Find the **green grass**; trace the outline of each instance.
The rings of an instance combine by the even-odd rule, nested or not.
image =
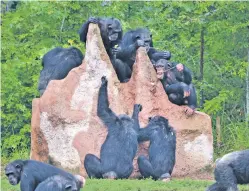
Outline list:
[[[87,179],[87,181],[86,186],[81,190],[88,191],[142,191],[205,191],[205,190],[207,186],[212,184],[214,182],[212,181],[199,180],[183,179],[174,179],[171,181],[167,183],[162,182],[158,181],[154,181],[150,179],[144,180],[103,180],[91,179]],[[12,186],[8,183],[6,178],[1,178],[1,191],[20,191],[19,186],[20,185],[14,186]],[[249,185],[244,185],[246,186],[240,186],[240,191],[249,191]]]

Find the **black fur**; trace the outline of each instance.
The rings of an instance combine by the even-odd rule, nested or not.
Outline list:
[[[197,106],[197,102],[196,91],[194,86],[192,83],[192,79],[191,72],[184,64],[183,67],[183,71],[181,71],[181,72],[176,69],[176,65],[180,63],[171,62],[167,60],[163,59],[161,59],[156,62],[155,67],[157,71],[157,74],[162,83],[165,90],[171,102],[178,105],[187,105],[194,110]],[[190,94],[188,97],[184,97],[184,92],[190,92]]]
[[[98,24],[103,42],[106,50],[110,58],[111,56],[112,58],[112,49],[115,45],[119,44],[122,38],[122,28],[121,24],[119,20],[115,18],[99,18],[91,17],[84,23],[79,31],[80,40],[86,43],[86,39],[89,25],[91,23]]]
[[[249,149],[245,150],[233,152],[225,155],[220,159],[217,160],[216,163],[215,171],[214,172],[216,183],[208,187],[206,191],[238,191],[237,183],[238,184],[248,184],[249,182]]]
[[[112,62],[120,82],[126,82],[130,79],[132,72],[133,65],[135,61],[136,55],[136,51],[140,46],[146,47],[146,48],[148,55],[152,61],[152,62],[156,62],[157,60],[161,58],[170,59],[171,55],[169,51],[157,51],[157,50],[153,48],[152,35],[148,28],[139,28],[137,29],[126,32],[122,39],[122,41],[119,45],[119,46],[116,50],[116,55],[113,59]]]
[[[60,175],[55,175],[48,178],[39,184],[35,190],[36,191],[78,191],[79,189],[78,182],[74,179],[71,178],[73,177],[67,177]]]
[[[41,95],[43,94],[48,84],[51,80],[59,80],[65,78],[72,69],[79,66],[81,64],[84,57],[81,51],[78,49],[74,47],[66,48],[56,47],[45,54],[42,60],[42,64],[43,68],[41,72],[40,71],[40,76],[39,80],[38,89]]]
[[[141,128],[139,132],[139,141],[143,141],[150,140],[149,153],[149,160],[144,156],[138,156],[138,164],[141,175],[145,178],[151,177],[156,180],[159,179],[163,179],[170,178],[175,164],[176,137],[175,131],[168,124],[168,120],[161,116],[156,116],[149,119],[149,124],[145,128]]]
[[[81,187],[82,182],[78,181],[74,176],[67,172],[61,169],[55,167],[51,165],[37,161],[31,160],[15,160],[7,165],[5,169],[5,173],[8,178],[11,185],[17,185],[21,181],[20,185],[21,191],[34,191],[38,184],[42,182],[48,178],[49,177],[60,174],[60,175],[71,178],[73,181],[73,179],[77,182],[78,190],[80,190],[80,185]]]
[[[100,159],[95,156],[91,154],[87,154],[84,161],[84,165],[86,170],[89,177],[102,178],[128,178],[132,172],[133,168],[133,160],[135,156],[137,150],[138,144],[137,137],[138,139],[139,124],[138,115],[141,110],[141,105],[137,104],[134,105],[134,109],[132,117],[124,114],[117,116],[109,107],[108,95],[107,90],[107,85],[108,81],[105,77],[101,77],[102,82],[101,86],[99,90],[98,101],[97,115],[103,122],[108,129],[108,134],[104,143],[101,148],[100,155]]]

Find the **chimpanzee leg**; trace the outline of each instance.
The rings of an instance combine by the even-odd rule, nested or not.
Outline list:
[[[149,160],[144,156],[139,156],[138,159],[138,164],[139,170],[141,174],[144,178],[149,178],[151,175],[154,179],[155,178],[154,175],[154,171],[152,166]]]
[[[89,177],[92,178],[92,177],[95,178],[102,178],[101,166],[101,162],[100,161],[96,156],[91,154],[87,154],[85,157],[84,164],[86,170]]]
[[[234,173],[233,168],[226,164],[217,164],[216,168],[215,169],[214,176],[215,174],[215,180],[218,182],[226,183],[234,185],[237,185],[237,179]]]
[[[131,174],[133,170],[133,168],[132,164],[128,163],[119,163],[119,165],[117,165],[116,170],[117,174],[117,178],[129,178],[129,177]]]
[[[191,84],[189,85],[190,91],[190,96],[189,96],[186,98],[187,102],[187,104],[190,108],[195,109],[197,106],[197,101],[196,92],[195,88],[193,84]]]
[[[183,96],[179,94],[176,94],[172,93],[168,95],[168,97],[170,101],[171,102],[177,105],[183,105]]]
[[[129,81],[130,77],[131,77],[132,71],[130,67],[125,63],[123,62],[119,59],[112,59],[112,63],[116,73],[120,82],[123,83],[121,82],[125,82]]]

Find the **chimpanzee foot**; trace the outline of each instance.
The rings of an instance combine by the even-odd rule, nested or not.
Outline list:
[[[171,175],[168,173],[166,173],[162,175],[161,176],[159,179],[164,182],[169,182],[171,179]]]
[[[113,171],[111,171],[103,174],[103,178],[108,179],[116,179],[117,178],[117,174]]]
[[[102,85],[106,85],[108,81],[106,77],[107,76],[102,76],[101,79]]]

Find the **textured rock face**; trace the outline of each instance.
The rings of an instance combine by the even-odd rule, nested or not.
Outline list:
[[[119,83],[118,79],[103,45],[97,25],[90,24],[87,38],[86,53],[85,57],[81,66],[72,70],[65,79],[51,81],[42,97],[33,101],[31,140],[31,158],[37,160],[51,163],[55,165],[71,171],[79,172],[83,175],[86,175],[83,163],[86,154],[91,153],[99,156],[100,152],[100,148],[106,137],[106,129],[96,115],[98,91],[101,83],[101,78],[104,74],[109,81],[108,88],[110,107],[118,114],[125,113],[131,115],[134,103],[138,103],[143,105],[143,109],[140,115],[140,124],[142,128],[147,125],[148,117],[156,115],[161,115],[169,119],[170,125],[174,127],[177,133],[177,140],[176,163],[173,173],[174,177],[189,176],[195,176],[203,168],[211,163],[213,153],[211,120],[209,116],[203,113],[199,112],[190,117],[185,115],[185,106],[178,106],[170,103],[160,81],[156,78],[156,74],[144,48],[140,48],[137,52],[136,62],[134,66],[131,80],[127,83],[123,84]],[[147,153],[148,143],[142,143],[139,148],[138,155]],[[135,158],[133,177],[139,175]]]

